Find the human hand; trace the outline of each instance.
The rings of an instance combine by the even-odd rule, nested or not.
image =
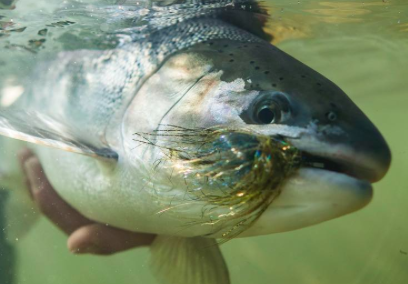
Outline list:
[[[150,234],[132,232],[116,228],[90,220],[82,215],[62,199],[53,188],[45,175],[41,165],[37,157],[28,149],[23,149],[18,155],[21,166],[25,174],[27,186],[34,202],[42,213],[52,222],[69,236],[67,244],[68,248],[72,253],[81,254],[87,253],[101,255],[109,255],[126,250],[142,246],[149,246],[153,241],[156,235]]]

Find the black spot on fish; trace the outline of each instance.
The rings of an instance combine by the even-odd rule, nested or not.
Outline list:
[[[234,62],[234,59],[230,59],[229,62]]]
[[[46,41],[46,39],[41,39],[37,40],[29,40],[28,43],[31,48],[38,48],[42,46]]]
[[[60,22],[56,22],[49,25],[46,26],[48,27],[62,27],[70,25],[75,24],[75,22],[69,21],[58,21]]]
[[[231,56],[234,56],[234,54],[232,53],[228,54]]]
[[[18,50],[24,50],[29,52],[35,54],[38,52],[36,51],[31,48],[27,47],[23,45],[12,44],[8,44],[3,47],[7,49]]]
[[[276,83],[272,83],[273,88],[274,87],[277,87],[277,84]]]
[[[280,77],[279,80],[282,81],[285,79],[282,77]]]
[[[322,84],[318,82],[317,85],[317,86],[321,87],[322,85]]]
[[[43,29],[38,31],[38,35],[42,36],[46,36],[48,31],[48,29]]]
[[[257,66],[256,65],[255,70],[259,70],[260,68],[261,67]]]
[[[224,48],[228,47],[228,44],[226,44],[223,46]]]
[[[306,78],[306,76],[305,75],[301,75],[302,78]]]
[[[264,71],[265,76],[266,75],[270,73],[270,71]]]
[[[20,33],[26,30],[26,27],[23,27],[21,28],[9,30],[9,32],[15,32]]]
[[[254,61],[250,61],[250,64],[254,64],[256,62]]]

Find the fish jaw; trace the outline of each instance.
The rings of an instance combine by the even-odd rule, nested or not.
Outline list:
[[[373,189],[372,184],[383,178],[389,169],[391,158],[390,150],[379,132],[373,126],[364,128],[372,131],[358,134],[366,138],[369,142],[362,141],[356,144],[330,143],[333,139],[325,138],[328,134],[324,135],[316,131],[314,127],[302,131],[298,137],[286,139],[302,152],[302,167],[282,185],[280,194],[251,228],[239,236],[249,236],[284,232],[303,228],[346,215],[363,208],[370,202],[373,196]],[[341,137],[337,140],[342,141],[341,134],[335,133]],[[372,124],[367,119],[366,124]],[[350,139],[350,133],[346,136]]]
[[[373,194],[372,186],[369,182],[361,180],[339,173],[313,168],[301,168],[297,173],[287,180],[281,189],[281,193],[277,199],[273,202],[251,228],[241,234],[240,237],[284,232],[298,229],[321,223],[356,211],[364,207],[371,201]]]
[[[241,237],[276,233],[289,231],[313,225],[345,215],[356,211],[362,208],[368,204],[372,198],[373,193],[371,184],[365,181],[359,180],[349,176],[319,169],[311,168],[302,168],[286,182],[282,189],[280,196],[271,204],[267,210],[253,226],[242,234]]]

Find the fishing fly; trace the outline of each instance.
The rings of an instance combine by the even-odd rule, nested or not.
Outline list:
[[[249,130],[228,128],[219,126],[207,128],[188,128],[171,125],[165,125],[160,130],[156,130],[150,133],[135,132],[135,141],[161,148],[164,155],[162,162],[176,174],[180,175],[187,182],[189,198],[205,202],[207,210],[203,210],[205,214],[203,223],[213,224],[221,221],[231,225],[221,234],[224,239],[231,239],[253,224],[280,193],[280,186],[291,174],[299,168],[301,160],[299,151],[281,138],[256,134]]]

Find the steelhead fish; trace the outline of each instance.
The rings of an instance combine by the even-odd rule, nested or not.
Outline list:
[[[329,80],[271,44],[256,32],[231,19],[201,14],[154,30],[140,40],[135,40],[105,50],[86,49],[61,52],[49,62],[39,64],[25,93],[15,102],[0,111],[2,187],[12,189],[14,193],[27,192],[14,154],[23,147],[30,147],[38,156],[50,181],[60,196],[77,210],[90,219],[126,230],[159,234],[151,248],[154,271],[164,283],[230,283],[228,271],[217,244],[219,240],[289,231],[320,223],[355,211],[365,206],[372,198],[372,183],[381,179],[387,172],[391,158],[389,148],[378,130],[342,90]]]

